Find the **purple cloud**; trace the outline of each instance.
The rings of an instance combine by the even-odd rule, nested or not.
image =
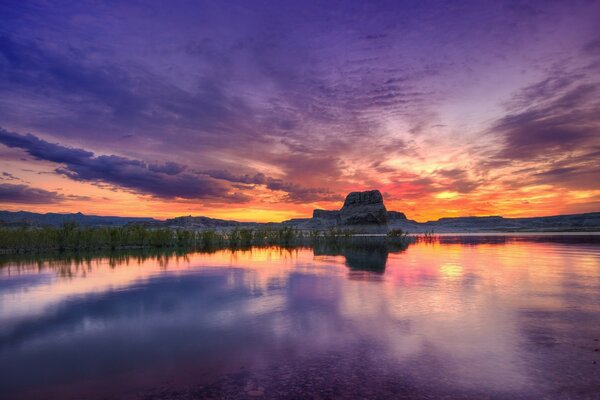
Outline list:
[[[132,190],[136,192],[163,198],[177,198],[192,199],[215,198],[220,200],[243,201],[248,198],[240,194],[230,194],[227,186],[205,175],[186,173],[183,167],[173,163],[158,165],[114,155],[94,156],[94,153],[80,149],[67,147],[42,140],[31,134],[23,135],[0,129],[0,142],[10,147],[22,149],[35,158],[62,164],[55,171],[74,180],[93,182],[101,182]]]
[[[518,112],[507,115],[497,121],[491,129],[494,133],[503,135],[505,142],[505,146],[498,156],[511,159],[530,159],[540,157],[549,157],[591,144],[599,142],[600,118],[600,84],[580,84],[562,91],[558,96],[555,92],[549,93],[544,89],[527,97],[534,105],[523,109]]]
[[[324,201],[339,201],[344,198],[337,194],[331,193],[328,189],[322,188],[316,188],[304,187],[278,178],[268,177],[262,173],[258,173],[254,175],[237,175],[225,170],[215,170],[204,172],[208,175],[216,179],[220,179],[237,184],[252,185],[265,185],[267,189],[275,191],[283,191],[287,193],[286,200],[294,203]]]
[[[264,185],[269,190],[286,192],[288,200],[292,202],[325,201],[334,201],[341,200],[340,196],[332,193],[323,188],[308,188],[279,179],[268,177],[261,173],[253,175],[237,175],[225,170],[217,170],[201,172],[193,171],[186,171],[186,166],[171,162],[160,164],[150,164],[143,161],[115,155],[106,155],[96,156],[91,152],[81,149],[68,147],[48,142],[30,134],[23,135],[0,128],[0,142],[9,147],[22,149],[36,159],[55,162],[62,165],[54,171],[77,181],[104,183],[139,193],[152,195],[160,198],[209,199],[220,201],[245,202],[251,198],[244,193],[232,191],[234,187],[225,183],[235,183],[247,185]],[[238,186],[238,189],[252,189],[252,187]]]
[[[0,175],[0,179],[7,180],[19,180],[21,179],[17,177],[12,174],[7,172],[3,172],[2,175],[1,177]]]
[[[480,178],[489,170],[534,160],[541,164],[527,176],[540,180],[558,179],[596,165],[581,149],[593,150],[598,138],[599,58],[597,21],[600,17],[600,2],[503,1],[375,2],[353,1],[326,5],[318,1],[258,3],[248,7],[245,1],[184,3],[177,7],[157,1],[106,4],[84,0],[59,7],[44,2],[8,2],[0,14],[0,124],[17,132],[37,132],[41,135],[3,135],[5,145],[26,150],[32,157],[62,165],[56,171],[77,180],[106,184],[163,198],[246,200],[256,185],[287,193],[287,201],[300,202],[338,199],[338,194],[352,186],[394,185],[413,198],[439,190],[453,190],[467,194],[478,190],[488,182]],[[485,163],[473,160],[481,170],[465,172],[466,157],[484,158],[476,146],[485,147]],[[422,173],[424,164],[444,166],[441,170]],[[498,111],[510,91],[515,93],[504,110]],[[400,169],[414,173],[411,181],[403,180]],[[444,162],[445,154],[456,154],[455,159]],[[570,155],[570,165],[556,164]],[[40,139],[52,136],[57,145]],[[60,143],[74,143],[79,148],[70,148]]]
[[[23,184],[16,184],[0,183],[0,203],[38,204],[51,204],[63,202],[67,197],[59,193],[37,188],[33,188]]]
[[[493,169],[496,165],[503,167],[510,165],[523,167],[515,172],[519,176],[518,185],[531,184],[549,184],[559,187],[577,190],[598,190],[600,179],[600,79],[597,75],[589,73],[589,66],[570,71],[560,70],[551,74],[545,79],[528,86],[517,92],[507,104],[508,114],[494,121],[489,133],[500,136],[502,145],[493,157],[484,161],[480,166],[484,169]]]

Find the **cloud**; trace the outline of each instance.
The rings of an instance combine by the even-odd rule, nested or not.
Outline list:
[[[492,156],[481,163],[479,167],[486,169],[516,167],[509,186],[516,186],[547,184],[574,190],[600,190],[600,83],[595,75],[585,74],[582,69],[571,72],[557,71],[542,80],[518,91],[507,104],[507,108],[510,112],[493,123],[490,132],[501,137],[501,146]]]
[[[155,37],[159,48],[167,43],[168,50],[145,49],[146,57],[138,64],[114,52],[114,46],[92,46],[105,39],[100,31],[95,43],[82,45],[74,40],[67,49],[58,49],[49,42],[52,35],[5,35],[0,40],[0,90],[19,94],[19,101],[0,105],[0,116],[6,124],[26,127],[61,139],[72,140],[97,148],[110,140],[130,136],[126,146],[137,151],[177,151],[179,155],[197,154],[209,157],[214,150],[232,159],[254,160],[278,167],[289,180],[315,186],[324,179],[335,181],[340,175],[339,160],[364,158],[363,147],[372,147],[372,157],[387,156],[390,148],[380,128],[389,118],[406,117],[419,124],[425,107],[432,103],[433,89],[421,87],[420,82],[441,72],[445,64],[405,65],[407,57],[396,51],[393,59],[382,64],[381,55],[369,48],[361,50],[352,39],[334,36],[354,49],[351,57],[339,53],[339,49],[311,39],[312,35],[302,34],[313,29],[322,29],[331,22],[321,16],[321,7],[313,3],[304,10],[318,19],[297,18],[285,5],[261,14],[259,26],[242,24],[228,29],[229,35],[214,36],[213,32],[233,10],[226,6],[214,6],[212,16],[202,27],[177,23],[180,41],[165,43],[162,36],[148,31],[145,38]],[[30,115],[25,123],[15,117],[19,102],[37,105],[38,112]],[[388,32],[374,33],[368,27],[358,26],[361,37],[374,36],[393,42]],[[48,9],[47,18],[56,24],[74,10],[67,9],[64,15]],[[296,27],[298,35],[280,35],[281,24]],[[379,18],[395,20],[387,13],[374,7],[367,10]],[[154,61],[158,56],[163,64],[173,64],[176,71],[162,71]],[[202,166],[187,162],[190,166],[216,169],[228,166],[217,163]],[[160,18],[154,23],[162,24],[167,21]],[[338,28],[346,29],[341,19]],[[141,12],[134,6],[129,12]],[[298,143],[306,144],[299,150]]]
[[[589,53],[593,55],[598,54],[600,54],[600,38],[598,38],[587,43],[584,47],[584,51]]]
[[[266,188],[273,191],[283,191],[287,193],[285,200],[296,203],[303,202],[330,201],[339,201],[343,199],[342,196],[332,193],[328,189],[322,188],[311,188],[285,181],[286,180],[266,176],[265,174],[259,173],[252,175],[237,175],[225,170],[214,170],[205,172],[211,177],[228,181],[233,183],[237,183],[249,185],[265,185]]]
[[[576,190],[596,190],[600,189],[600,160],[600,146],[596,151],[586,152],[560,160],[548,163],[544,168],[537,168],[538,172],[534,173],[531,177],[532,182],[536,184],[549,184],[571,189]]]
[[[112,185],[138,193],[151,195],[159,198],[206,199],[234,202],[247,202],[251,198],[244,193],[231,191],[233,188],[242,189],[253,189],[250,187],[229,185],[228,183],[251,185],[263,185],[269,190],[286,192],[286,199],[291,202],[338,201],[341,197],[323,188],[309,188],[280,179],[266,176],[262,173],[237,175],[226,170],[218,170],[200,171],[188,170],[186,166],[173,162],[156,164],[114,155],[105,155],[95,156],[93,152],[48,142],[30,134],[19,134],[0,128],[0,142],[9,147],[22,149],[37,159],[62,164],[54,171],[74,180]]]
[[[324,201],[339,201],[343,200],[343,196],[335,193],[331,193],[329,190],[322,188],[309,188],[305,187],[278,179],[269,178],[266,187],[271,190],[280,190],[287,193],[287,200],[291,202],[298,203]]]
[[[164,164],[149,164],[148,169],[153,172],[159,173],[163,173],[167,175],[176,175],[184,171],[188,167],[174,162],[167,162]]]
[[[467,170],[459,168],[455,168],[451,169],[442,169],[435,171],[434,175],[442,180],[437,181],[440,191],[449,190],[455,191],[461,193],[470,193],[477,189],[482,184],[479,181],[471,179],[469,172]]]
[[[228,181],[234,183],[240,183],[250,185],[254,184],[261,185],[266,184],[268,178],[263,174],[259,173],[252,175],[245,174],[243,175],[238,175],[234,174],[229,171],[221,169],[222,170],[211,170],[202,172],[216,179]]]
[[[92,182],[101,182],[127,189],[140,193],[147,194],[162,198],[173,198],[196,199],[210,198],[228,201],[244,201],[248,198],[240,194],[230,194],[227,186],[205,175],[186,173],[183,166],[173,163],[168,163],[163,165],[149,164],[142,161],[114,155],[94,156],[94,153],[82,149],[66,147],[58,144],[50,143],[31,134],[24,135],[7,131],[0,128],[0,142],[10,147],[22,149],[35,158],[40,160],[51,161],[62,165],[55,171],[74,180]]]
[[[36,158],[59,163],[78,164],[92,157],[94,153],[80,149],[68,148],[58,144],[54,144],[44,141],[29,133],[24,135],[10,132],[0,128],[0,141],[8,147],[26,149],[29,154]]]
[[[0,183],[0,203],[38,204],[51,204],[63,202],[66,198],[64,195],[58,193],[37,188],[33,188],[23,184],[18,184]]]
[[[598,84],[582,84],[561,91],[559,95],[546,93],[546,88],[541,87],[538,92],[527,95],[531,102],[538,102],[533,107],[529,107],[503,117],[492,126],[491,131],[500,135],[504,140],[504,146],[498,155],[499,158],[514,159],[526,159],[554,157],[558,154],[584,147],[593,143],[598,143],[600,135],[600,93]]]
[[[165,3],[131,4],[121,10],[124,18],[115,18],[107,8],[92,2],[77,2],[59,8],[44,4],[11,8],[10,14],[0,16],[4,28],[0,41],[0,123],[18,132],[34,132],[40,136],[4,137],[8,146],[25,149],[31,156],[60,164],[57,171],[74,179],[109,185],[162,198],[247,199],[253,190],[272,190],[289,202],[324,201],[358,188],[375,186],[408,198],[429,197],[443,189],[467,194],[479,191],[487,182],[481,179],[488,171],[535,160],[538,169],[527,175],[568,167],[572,174],[587,161],[570,159],[580,167],[550,164],[594,143],[598,70],[553,73],[517,93],[501,115],[496,114],[498,98],[515,84],[531,79],[542,71],[581,67],[598,54],[597,33],[589,29],[600,9],[596,3],[506,4],[473,1],[469,5],[443,0],[435,8],[422,3],[348,4],[343,7],[325,7],[319,2],[259,4],[249,8],[236,1],[187,4],[174,14]],[[43,141],[46,136],[60,143],[77,143],[79,150]],[[485,148],[485,159],[466,174],[460,171],[484,158],[480,149]],[[493,120],[489,135],[478,135]],[[414,172],[414,177],[401,177],[402,170]],[[490,75],[504,77],[501,83],[489,79]],[[177,161],[156,165],[155,159]]]
[[[203,145],[208,146],[221,135],[251,130],[251,126],[242,129],[247,121],[252,121],[252,114],[243,100],[233,92],[228,91],[226,82],[221,82],[213,75],[200,78],[192,90],[186,90],[162,76],[158,76],[151,68],[143,68],[113,61],[114,54],[100,54],[97,49],[76,49],[71,47],[62,52],[40,40],[26,40],[9,35],[0,36],[0,91],[9,92],[41,108],[42,112],[30,115],[28,126],[62,137],[81,137],[83,125],[89,142],[102,142],[96,138],[120,140],[124,137],[133,138],[138,136],[127,132],[144,130],[143,137],[153,137],[163,139],[164,129],[176,125],[184,135],[176,135],[169,141],[159,140],[165,146],[178,147],[183,141],[191,149],[199,147],[197,141],[186,140],[192,132],[195,137],[204,136]],[[4,121],[13,120],[16,109],[14,102],[3,102],[3,108],[0,114]],[[152,142],[138,140],[136,144],[145,145]]]
[[[7,172],[3,172],[2,175],[1,177],[0,175],[0,179],[5,180],[19,180],[21,179],[17,177],[12,174]]]

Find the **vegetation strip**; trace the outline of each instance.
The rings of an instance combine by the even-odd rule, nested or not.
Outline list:
[[[352,242],[370,240],[366,237],[355,236],[352,230],[303,231],[288,227],[277,229],[234,229],[226,231],[159,228],[149,228],[137,225],[121,227],[81,227],[73,223],[67,223],[60,227],[28,228],[0,228],[0,251],[4,253],[17,253],[55,251],[143,248],[196,248],[227,247],[236,248],[241,247],[271,245],[285,246],[302,245],[311,245],[323,242]],[[402,231],[396,230],[383,237],[384,240],[397,243],[408,243],[415,240]]]

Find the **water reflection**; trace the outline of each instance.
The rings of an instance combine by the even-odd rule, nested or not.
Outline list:
[[[465,245],[457,239],[420,242],[405,248],[374,241],[355,246],[323,246],[315,248],[258,248],[234,251],[222,249],[211,253],[121,253],[81,257],[76,255],[34,259],[3,258],[0,280],[0,393],[12,399],[55,398],[235,398],[256,397],[389,398],[593,398],[599,391],[600,374],[598,353],[600,330],[600,250],[597,243],[578,243],[505,238],[504,242],[476,241],[470,237]]]
[[[387,264],[388,256],[390,252],[398,253],[407,249],[410,244],[393,244],[374,238],[374,239],[363,241],[359,244],[355,243],[342,243],[334,245],[323,243],[317,245],[313,247],[315,256],[341,256],[345,258],[345,263],[350,270],[359,271],[368,271],[378,273],[383,273]]]

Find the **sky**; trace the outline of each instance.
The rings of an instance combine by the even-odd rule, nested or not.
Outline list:
[[[536,216],[600,211],[600,1],[301,1],[45,1],[7,0],[0,2],[0,209],[167,218],[186,214],[250,221],[275,221],[310,216],[314,208],[338,209],[349,191],[380,189],[388,209],[402,211],[417,221],[472,215]]]

